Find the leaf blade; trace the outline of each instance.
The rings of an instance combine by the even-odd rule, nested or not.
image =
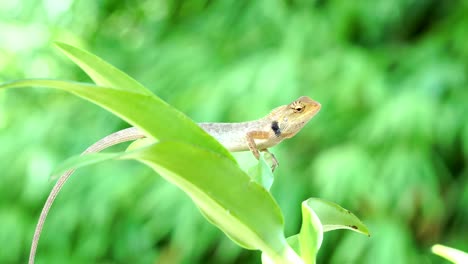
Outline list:
[[[432,246],[431,251],[435,254],[448,260],[456,264],[468,263],[468,253],[466,253],[460,250],[442,245],[438,244]]]
[[[301,229],[298,235],[298,239],[300,251],[300,255],[306,264],[311,264],[315,263],[317,253],[321,246],[323,239],[323,225],[314,210],[307,205],[307,200],[303,202],[301,207],[302,211],[302,221]]]
[[[181,142],[172,142],[164,141],[137,152],[130,152],[121,158],[126,159],[137,159],[149,165],[169,181],[175,184],[189,194],[199,207],[213,219],[225,219],[225,222],[217,220],[216,226],[227,225],[222,230],[234,237],[233,233],[240,233],[252,237],[256,235],[281,241],[277,246],[282,247],[286,240],[282,234],[283,219],[279,208],[269,193],[265,191],[262,187],[253,181],[231,161],[215,153]],[[241,219],[249,226],[256,226],[257,231],[253,234],[249,231],[235,224],[232,219]],[[214,211],[213,207],[222,206]],[[245,232],[238,232],[239,228]],[[253,247],[251,243],[244,243]],[[232,225],[238,228],[232,229]]]
[[[60,51],[62,52],[78,66],[98,85],[107,87],[123,89],[144,94],[150,95],[153,93],[141,84],[129,76],[112,65],[106,62],[100,58],[86,51],[62,42],[56,42],[55,44]]]
[[[259,184],[251,180],[249,176],[239,169],[237,165],[228,159],[214,152],[182,142],[174,141],[162,141],[151,145],[125,152],[87,155],[72,157],[61,166],[62,170],[81,167],[113,159],[131,159],[139,161],[151,167],[167,180],[182,189],[186,194],[190,196],[205,217],[213,224],[219,228],[236,243],[248,249],[258,249],[285,263],[291,263],[281,258],[292,253],[283,234],[283,217],[279,208],[271,195]]]
[[[227,149],[202,129],[188,117],[184,114],[155,96],[142,94],[137,92],[82,83],[56,80],[40,79],[31,79],[10,82],[0,85],[0,89],[13,88],[18,88],[30,86],[35,86],[52,88],[66,91],[85,99],[100,106],[121,118],[127,122],[141,130],[146,136],[161,140],[179,140],[192,143],[212,150],[234,161],[235,160]]]
[[[302,204],[310,208],[316,213],[322,224],[324,232],[325,232],[337,229],[348,229],[365,235],[370,236],[368,229],[356,216],[349,211],[334,203],[322,199],[316,198],[310,198]]]

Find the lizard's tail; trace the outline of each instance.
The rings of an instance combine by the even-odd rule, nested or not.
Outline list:
[[[52,205],[55,199],[63,186],[67,181],[72,174],[74,173],[75,169],[70,169],[60,176],[56,183],[52,189],[44,205],[42,210],[37,224],[35,230],[30,251],[29,260],[29,264],[34,264],[37,248],[41,233],[46,219]],[[120,143],[131,141],[141,138],[146,137],[138,129],[134,127],[130,127],[116,132],[105,137],[95,143],[86,149],[81,155],[86,155],[86,154],[99,152],[107,148]]]

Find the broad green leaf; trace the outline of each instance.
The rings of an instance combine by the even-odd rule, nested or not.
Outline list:
[[[468,263],[468,253],[466,253],[460,250],[445,246],[443,245],[437,244],[431,247],[431,249],[433,253],[438,255],[456,264],[464,264]]]
[[[76,168],[112,159],[133,159],[143,162],[151,167],[167,180],[185,191],[211,223],[218,227],[234,241],[245,248],[262,250],[278,262],[289,263],[286,255],[292,253],[283,234],[283,221],[280,209],[269,193],[261,186],[253,181],[229,159],[213,152],[185,143],[174,141],[165,141],[127,152],[85,155],[73,157],[65,162],[61,167],[63,171],[72,168]]]
[[[298,254],[300,254],[300,248],[299,239],[299,235],[297,234],[292,236],[291,236],[287,238],[287,241],[290,247]]]
[[[307,201],[302,202],[302,223],[300,232],[296,235],[287,238],[288,245],[302,258],[302,263],[309,264],[315,263],[317,253],[321,245],[323,238],[323,227],[318,217],[312,209],[307,205]],[[270,258],[262,254],[262,263],[266,264],[273,263]]]
[[[130,151],[147,146],[153,144],[157,142],[153,139],[151,138],[142,138],[134,141],[126,148],[126,151]]]
[[[368,235],[369,235],[367,228],[360,220],[347,210],[337,205],[337,204],[316,198],[310,198],[302,203],[302,211],[303,219],[301,229],[299,234],[289,237],[287,241],[291,248],[300,255],[305,264],[315,263],[317,253],[320,248],[323,238],[323,233],[327,231],[338,229],[348,229]],[[262,263],[274,263],[267,257],[262,254]]]
[[[322,224],[324,233],[325,232],[337,229],[347,229],[370,236],[367,227],[353,214],[349,211],[345,209],[334,203],[317,198],[310,198],[303,202],[303,207],[306,206],[313,210],[320,220]]]
[[[111,88],[122,89],[133,92],[137,92],[148,95],[152,95],[151,91],[129,76],[100,58],[86,51],[61,42],[55,42],[56,46],[68,57],[80,67],[97,85]]]
[[[323,238],[324,227],[316,213],[308,204],[309,199],[302,203],[302,222],[301,229],[298,236],[298,240],[300,249],[300,255],[306,264],[310,264],[315,263],[317,253],[320,248]]]
[[[178,140],[192,143],[212,150],[234,161],[232,156],[221,144],[208,134],[184,114],[153,95],[145,95],[140,93],[89,84],[56,80],[47,80],[38,79],[34,80],[24,80],[16,81],[0,85],[0,89],[5,88],[14,88],[32,86],[37,86],[53,88],[67,91],[94,103],[106,109],[139,129],[149,137],[161,140]]]
[[[288,247],[283,234],[283,221],[280,209],[269,193],[256,183],[251,180],[237,165],[230,160],[216,153],[181,142],[170,142],[166,141],[144,148],[139,151],[131,151],[122,158],[140,160],[151,167],[167,180],[175,184],[187,193],[196,204],[211,221],[228,235],[241,245],[254,249],[259,249],[273,255],[280,255]]]
[[[264,187],[266,190],[270,190],[271,186],[272,185],[274,180],[274,176],[270,167],[265,160],[264,155],[272,155],[268,153],[261,153],[259,160],[259,162],[255,165],[248,169],[248,173],[253,180]]]
[[[293,255],[293,254],[298,257],[297,258],[294,262],[294,263],[301,264],[306,263],[299,257],[300,249],[299,241],[298,236],[300,235],[293,235],[295,236],[288,237],[286,240],[291,250],[290,254]],[[277,262],[270,257],[264,253],[262,253],[261,256],[261,260],[263,264],[276,264]]]

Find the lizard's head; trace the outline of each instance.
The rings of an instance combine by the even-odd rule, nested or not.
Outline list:
[[[313,100],[306,96],[303,96],[289,104],[279,107],[273,111],[271,115],[272,123],[272,129],[278,137],[281,135],[285,138],[289,138],[295,135],[298,131],[302,129],[309,120],[319,111],[321,107],[320,103]]]

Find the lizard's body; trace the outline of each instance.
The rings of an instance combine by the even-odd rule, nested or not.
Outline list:
[[[305,96],[303,96],[288,105],[281,106],[274,109],[266,116],[260,119],[252,121],[237,123],[199,123],[198,125],[221,143],[224,147],[230,151],[245,151],[250,150],[257,159],[259,158],[259,151],[268,151],[268,148],[276,145],[284,139],[293,137],[320,109],[320,104]],[[75,169],[71,169],[60,176],[50,193],[46,201],[37,224],[32,243],[29,259],[29,263],[33,264],[38,243],[42,228],[51,206],[62,187],[68,179],[73,173]],[[111,134],[101,139],[86,149],[82,154],[95,153],[114,145],[121,143],[146,137],[144,133],[134,127],[130,127]],[[273,155],[273,162],[272,169],[276,168],[277,162]]]

